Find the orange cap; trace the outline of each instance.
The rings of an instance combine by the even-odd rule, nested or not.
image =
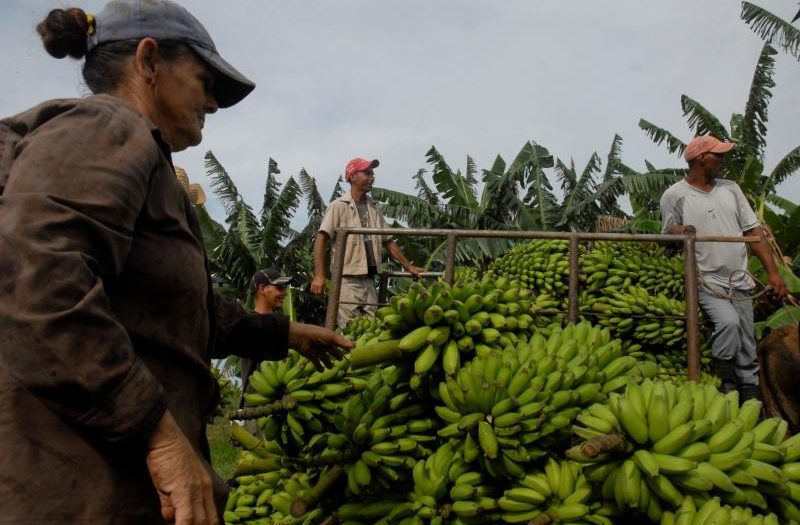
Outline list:
[[[698,136],[691,140],[684,151],[684,159],[688,162],[702,154],[710,152],[713,153],[724,153],[733,149],[735,144],[731,142],[723,142],[713,136],[707,135]]]
[[[349,161],[346,167],[344,181],[349,182],[353,174],[357,172],[377,167],[380,163],[378,159],[367,160],[363,158],[357,157]]]

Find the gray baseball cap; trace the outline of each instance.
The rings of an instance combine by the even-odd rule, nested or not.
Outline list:
[[[159,39],[173,40],[186,43],[213,69],[219,74],[213,90],[219,107],[223,108],[232,106],[242,100],[255,88],[255,84],[226,61],[220,56],[210,35],[200,22],[183,7],[169,0],[113,0],[107,4],[101,12],[95,15],[96,25],[95,32],[88,37],[88,51],[98,45],[106,42],[148,37]]]

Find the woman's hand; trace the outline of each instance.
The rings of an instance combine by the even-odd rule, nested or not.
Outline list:
[[[291,322],[289,326],[289,347],[296,350],[310,360],[319,371],[324,367],[331,367],[334,360],[341,359],[344,355],[343,349],[350,349],[355,345],[343,336],[331,330],[315,325]]]
[[[146,457],[147,467],[160,499],[162,516],[165,521],[179,525],[218,525],[218,515],[214,504],[211,475],[169,412],[166,412],[158,424],[149,441],[149,450]]]

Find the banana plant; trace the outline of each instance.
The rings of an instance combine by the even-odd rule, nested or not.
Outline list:
[[[315,180],[305,169],[301,169],[298,175],[299,184],[306,199],[307,224],[288,241],[283,249],[281,258],[283,266],[295,277],[295,286],[289,290],[293,295],[293,303],[297,312],[298,318],[307,323],[320,324],[324,323],[326,304],[321,298],[310,293],[309,286],[314,274],[314,257],[313,253],[315,238],[329,203],[341,196],[344,190],[341,177],[338,178],[331,195],[326,201],[322,196]]]
[[[800,11],[795,15],[792,21],[788,22],[765,9],[749,2],[742,2],[741,18],[750,26],[752,30],[768,43],[773,43],[800,61],[800,30],[791,24],[800,18]]]
[[[291,227],[291,220],[298,206],[302,190],[292,176],[282,186],[275,176],[281,173],[274,159],[269,159],[262,207],[258,216],[244,199],[230,176],[210,150],[205,157],[206,173],[211,179],[212,190],[222,202],[226,212],[226,223],[228,227],[224,234],[206,220],[206,227],[216,234],[205,241],[214,245],[208,252],[212,272],[217,281],[229,289],[239,298],[246,298],[246,303],[250,303],[249,286],[252,276],[257,270],[267,266],[283,267],[284,243],[297,235]]]
[[[600,206],[594,196],[597,186],[594,176],[600,172],[602,159],[594,152],[579,177],[576,171],[574,160],[570,160],[570,166],[565,165],[560,159],[556,163],[556,174],[561,183],[561,188],[565,195],[561,208],[561,217],[557,225],[561,227],[568,227],[573,231],[591,231],[594,227],[596,221],[600,214]]]
[[[689,126],[697,135],[710,134],[724,141],[734,141],[736,145],[723,168],[723,176],[738,183],[757,215],[762,221],[769,218],[765,208],[769,197],[775,193],[777,186],[800,168],[800,146],[794,148],[782,158],[767,175],[764,171],[763,161],[766,141],[769,102],[772,94],[776,50],[768,43],[763,46],[757,62],[744,112],[732,115],[729,129],[710,111],[699,102],[686,95],[681,96],[681,106]],[[665,144],[670,153],[681,155],[687,145],[670,132],[642,118],[639,125],[656,145]],[[672,169],[673,174],[683,173],[684,169]],[[650,173],[658,172],[652,166],[648,166]]]
[[[590,231],[600,216],[608,216],[629,218],[627,229],[634,232],[659,232],[658,217],[653,215],[657,212],[659,197],[667,187],[676,181],[682,174],[673,170],[658,170],[647,162],[648,172],[640,173],[626,165],[621,159],[622,139],[619,135],[614,135],[606,160],[603,175],[599,182],[594,182],[594,174],[599,171],[599,159],[595,154],[585,169],[592,172],[591,178],[585,178],[583,184],[588,184],[592,180],[591,191],[581,190],[582,199],[571,199],[569,194],[564,198],[565,213],[570,214],[574,220],[578,220],[583,231]],[[619,198],[628,195],[632,206],[633,215],[628,217],[619,205]]]
[[[794,272],[800,273],[800,205],[798,205],[788,199],[774,195],[770,195],[768,199],[771,206],[783,212],[784,213],[778,213],[769,208],[766,209],[769,219],[769,224],[774,224],[773,231],[776,241],[783,253],[784,259]]]
[[[413,228],[444,229],[531,230],[554,229],[558,218],[558,205],[544,169],[554,167],[553,158],[543,146],[528,141],[508,168],[504,160],[498,156],[491,169],[482,171],[483,188],[478,196],[478,168],[469,156],[465,172],[452,169],[434,146],[425,154],[431,169],[432,186],[425,178],[426,170],[420,170],[413,176],[418,194],[410,195],[382,188],[373,189],[373,196],[382,203],[384,214],[395,220],[397,225],[403,224]],[[473,265],[485,263],[506,251],[511,244],[508,239],[467,238],[459,240],[456,250],[456,262]],[[446,242],[444,238],[411,239],[407,237],[398,237],[398,242],[409,257],[431,269],[441,269],[444,263]]]

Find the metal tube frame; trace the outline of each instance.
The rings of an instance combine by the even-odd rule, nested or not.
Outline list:
[[[389,235],[394,236],[409,235],[433,237],[446,237],[446,255],[444,277],[448,285],[453,283],[457,240],[463,238],[556,239],[569,241],[569,272],[568,321],[576,323],[578,315],[579,242],[592,240],[634,242],[681,242],[683,247],[685,280],[686,322],[688,378],[697,381],[700,377],[699,310],[697,288],[698,279],[695,248],[697,242],[740,242],[751,243],[760,242],[760,237],[698,236],[692,232],[685,234],[633,234],[611,233],[543,232],[492,230],[414,229],[384,228],[336,228],[330,293],[326,315],[325,327],[333,330],[336,326],[337,314],[341,290],[341,283],[347,237],[351,234]],[[391,272],[391,276],[411,276],[405,272]],[[422,276],[440,275],[436,271]],[[381,274],[381,284],[385,284],[385,275]],[[382,297],[385,301],[385,292],[382,285]]]

